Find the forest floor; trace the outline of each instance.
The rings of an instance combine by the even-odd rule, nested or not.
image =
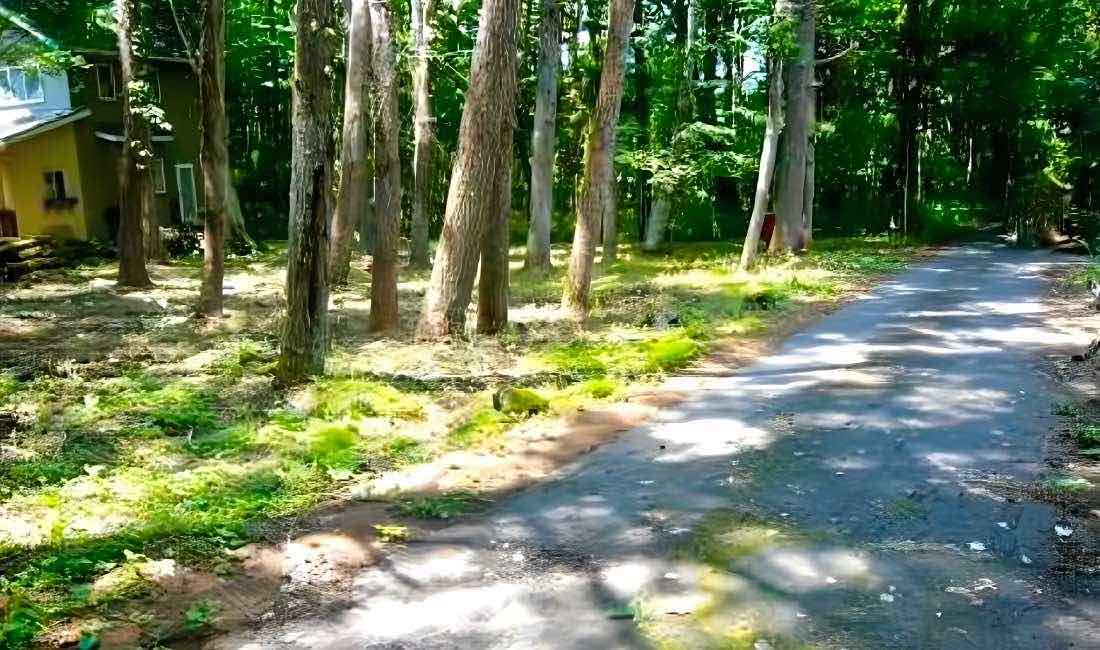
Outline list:
[[[1100,648],[1100,528],[1090,456],[1094,455],[1096,366],[1069,357],[1084,350],[1099,323],[1078,280],[1081,261],[1044,251],[1022,251],[987,242],[943,249],[789,338],[777,349],[738,371],[720,366],[672,376],[662,388],[687,397],[581,458],[550,480],[501,500],[482,512],[419,532],[354,571],[339,599],[321,611],[268,609],[253,628],[210,639],[206,648],[734,648]]]
[[[111,264],[39,273],[0,291],[0,639],[7,648],[35,642],[61,646],[95,638],[106,647],[183,642],[221,630],[318,614],[318,608],[339,608],[361,568],[385,562],[391,551],[445,529],[451,519],[491,509],[491,502],[541,480],[690,395],[660,387],[661,377],[691,365],[691,374],[726,374],[885,273],[895,272],[921,250],[872,239],[826,240],[804,258],[775,261],[753,274],[729,274],[728,263],[737,250],[727,245],[683,245],[667,255],[643,256],[626,249],[619,262],[603,269],[594,286],[595,310],[589,326],[579,330],[558,308],[564,250],[556,250],[557,272],[545,278],[512,272],[512,325],[503,335],[430,343],[411,338],[428,274],[405,271],[400,287],[404,336],[378,339],[367,335],[369,271],[359,260],[349,286],[332,294],[333,349],[327,374],[292,390],[277,385],[272,376],[286,255],[282,248],[229,261],[227,319],[212,323],[191,318],[199,274],[197,261],[152,266],[154,290],[116,292]],[[503,386],[532,388],[538,395],[537,414],[505,414],[492,408],[492,394]]]

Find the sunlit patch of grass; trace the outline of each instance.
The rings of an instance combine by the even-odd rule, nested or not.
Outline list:
[[[684,330],[675,330],[665,334],[643,341],[605,342],[577,340],[570,343],[553,346],[543,357],[544,361],[557,371],[577,381],[607,376],[634,377],[680,369],[700,356],[705,348],[703,343],[693,338]]]
[[[912,499],[902,498],[890,502],[886,507],[887,516],[894,520],[901,521],[916,520],[924,518],[929,514],[930,510],[927,506]]]
[[[453,449],[464,449],[487,446],[500,441],[506,432],[516,423],[515,419],[501,413],[490,407],[481,407],[466,417],[446,434],[444,442],[447,447]]]
[[[192,435],[212,429],[219,421],[215,408],[216,396],[211,390],[180,380],[168,382],[144,373],[135,372],[99,383],[83,400],[83,411],[80,418],[85,425],[106,419],[116,419],[129,433],[151,435],[162,433],[169,435]]]
[[[448,519],[482,510],[489,504],[488,500],[468,492],[451,492],[446,494],[409,498],[396,503],[396,510],[402,515],[425,519]]]
[[[330,418],[343,417],[386,416],[407,419],[418,419],[424,417],[424,403],[422,398],[416,395],[405,393],[389,385],[374,380],[358,378],[326,378],[317,382],[310,390],[308,400],[310,413],[317,417]]]
[[[1043,491],[1055,496],[1070,495],[1085,491],[1093,487],[1093,484],[1085,478],[1074,476],[1063,475],[1049,478],[1042,482]]]

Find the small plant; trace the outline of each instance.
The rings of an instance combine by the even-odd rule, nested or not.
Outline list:
[[[397,509],[401,514],[422,519],[448,519],[467,514],[483,509],[490,501],[467,492],[453,492],[441,495],[417,497],[404,500],[397,505]]]
[[[207,599],[203,599],[194,603],[184,612],[183,619],[184,628],[189,632],[194,633],[206,630],[211,627],[215,620],[219,609],[219,604],[215,601]]]
[[[1054,495],[1068,495],[1073,494],[1087,490],[1094,485],[1084,478],[1065,475],[1050,478],[1043,482],[1043,486],[1044,490]]]
[[[391,525],[380,524],[374,526],[374,531],[376,536],[380,541],[388,543],[396,543],[408,541],[409,536],[409,529],[405,526],[391,524]]]

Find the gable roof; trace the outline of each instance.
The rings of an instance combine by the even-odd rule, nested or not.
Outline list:
[[[25,140],[68,123],[88,117],[92,112],[86,108],[76,109],[23,109],[0,112],[0,149],[4,146]]]
[[[0,32],[13,25],[50,49],[61,49],[81,53],[117,55],[117,32],[113,0],[0,0]],[[144,22],[150,33],[151,51],[146,58],[184,61],[188,53],[173,18],[171,0],[145,0],[143,5],[150,8]],[[182,21],[187,22],[196,14],[196,0],[174,0]]]

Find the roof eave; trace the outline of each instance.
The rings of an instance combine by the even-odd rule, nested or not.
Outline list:
[[[104,56],[117,58],[119,54],[117,51],[86,48],[77,48],[70,50],[75,54],[90,54],[98,56]],[[187,58],[181,57],[159,56],[143,56],[142,59],[149,61],[185,64],[189,65],[191,62]]]
[[[85,107],[74,110],[70,113],[9,136],[0,140],[0,151],[4,150],[10,145],[25,141],[35,137],[41,134],[90,116],[92,114],[91,110]]]

